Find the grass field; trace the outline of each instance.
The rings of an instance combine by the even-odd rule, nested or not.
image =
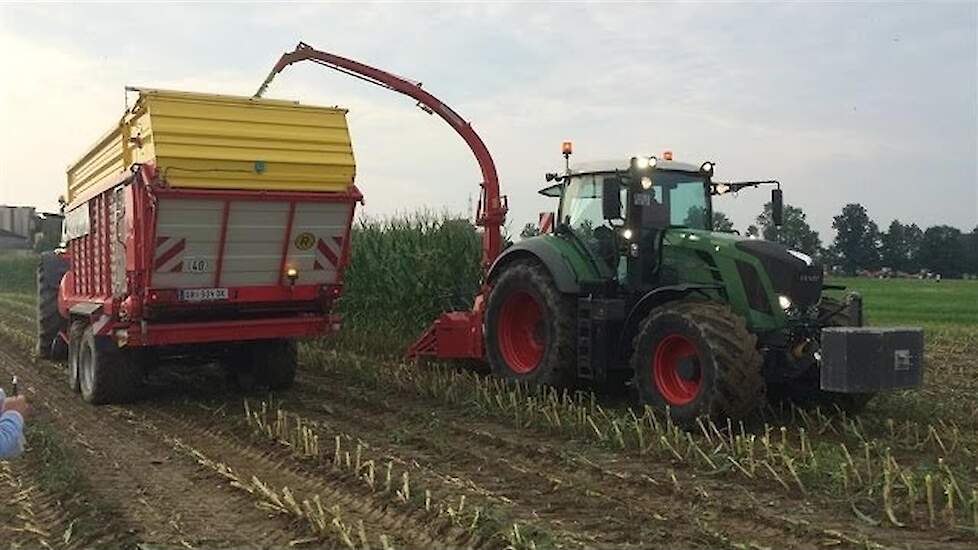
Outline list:
[[[866,318],[871,324],[884,326],[907,325],[923,326],[928,329],[978,329],[978,280],[943,280],[939,282],[931,280],[901,279],[832,278],[829,283],[845,285],[847,289],[857,291],[863,296]]]
[[[366,547],[470,546],[475,548],[714,547],[974,548],[978,534],[978,281],[832,279],[862,294],[870,324],[919,326],[926,330],[925,384],[918,390],[881,394],[860,417],[829,410],[769,407],[747,423],[727,426],[705,422],[691,434],[628,398],[514,386],[455,365],[419,365],[390,358],[440,310],[467,306],[478,270],[478,243],[470,225],[426,218],[358,225],[343,308],[348,320],[339,341],[303,344],[296,387],[286,392],[250,394],[242,415],[241,396],[225,388],[220,373],[182,371],[152,381],[142,403],[93,409],[65,387],[60,365],[31,359],[33,322],[32,261],[0,259],[0,373],[19,374],[41,410],[39,432],[25,466],[0,472],[0,485],[37,488],[1,517],[16,524],[28,516],[33,523],[14,534],[24,547],[128,546],[145,541],[194,546],[236,545]],[[188,503],[193,508],[173,521],[168,511]],[[47,517],[40,510],[61,506]],[[214,513],[219,519],[193,522]]]
[[[24,256],[0,254],[0,287],[6,292],[33,292],[35,285],[35,271],[38,259],[34,256]]]

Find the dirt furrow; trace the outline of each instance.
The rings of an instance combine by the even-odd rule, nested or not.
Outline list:
[[[109,503],[115,512],[113,532],[126,534],[126,541],[211,547],[216,546],[283,546],[296,537],[284,530],[285,524],[256,509],[253,503],[234,492],[225,490],[209,475],[188,459],[176,456],[158,440],[139,436],[128,422],[122,421],[106,413],[112,407],[96,408],[85,404],[60,381],[21,358],[6,351],[0,351],[0,366],[8,375],[17,374],[35,406],[49,416],[53,425],[66,434],[79,459],[79,466],[98,500]]]
[[[419,511],[397,506],[392,501],[380,502],[366,490],[325,469],[316,469],[296,462],[287,452],[256,443],[237,429],[238,421],[186,407],[161,407],[156,405],[134,408],[133,420],[144,424],[152,430],[176,436],[186,444],[220,461],[245,478],[255,477],[271,485],[290,488],[299,502],[317,493],[327,506],[337,505],[346,519],[355,523],[362,519],[367,533],[385,534],[395,546],[411,548],[428,547],[459,546],[468,542],[464,533],[453,532],[450,526],[434,524]],[[232,400],[241,403],[235,395]]]

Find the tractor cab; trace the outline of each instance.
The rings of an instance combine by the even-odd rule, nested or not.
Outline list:
[[[544,195],[559,198],[556,231],[572,234],[573,239],[583,244],[609,274],[632,292],[652,289],[659,284],[659,271],[665,238],[669,229],[687,229],[697,231],[711,231],[712,197],[715,191],[712,181],[713,164],[709,162],[697,165],[671,160],[671,154],[667,153],[668,160],[659,160],[655,157],[637,157],[624,161],[601,161],[568,166],[565,175],[549,174],[548,180],[557,182],[539,192]]]

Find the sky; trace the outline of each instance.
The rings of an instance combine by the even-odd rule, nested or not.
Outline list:
[[[978,225],[978,3],[698,3],[638,4],[178,4],[56,5],[0,4],[0,203],[56,208],[57,197],[65,192],[65,169],[123,114],[127,85],[251,96],[279,56],[300,41],[418,81],[468,119],[492,152],[509,205],[508,229],[515,234],[542,211],[555,210],[553,200],[538,195],[546,172],[562,169],[561,141],[574,141],[574,162],[674,152],[676,160],[717,162],[715,180],[778,179],[783,183],[786,203],[803,207],[812,226],[830,242],[832,217],[848,202],[861,202],[883,229],[895,218],[920,225],[950,224],[967,231]],[[346,107],[357,161],[357,184],[366,196],[365,214],[383,216],[423,209],[471,214],[478,197],[479,169],[464,143],[444,122],[417,109],[412,100],[316,65],[299,64],[279,75],[265,96]],[[770,197],[765,190],[748,190],[715,202],[743,231]]]

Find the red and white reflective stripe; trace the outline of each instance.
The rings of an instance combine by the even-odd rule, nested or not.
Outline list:
[[[186,238],[164,237],[158,237],[155,252],[154,270],[158,272],[181,272],[183,268],[184,253],[186,245]]]
[[[548,233],[552,232],[553,228],[554,217],[554,213],[550,212],[543,212],[539,214],[538,228],[541,233]]]
[[[317,243],[316,248],[316,257],[314,261],[313,270],[325,270],[327,264],[331,265],[333,269],[338,269],[339,265],[339,259],[342,253],[343,237],[334,236],[326,239],[320,238]]]

